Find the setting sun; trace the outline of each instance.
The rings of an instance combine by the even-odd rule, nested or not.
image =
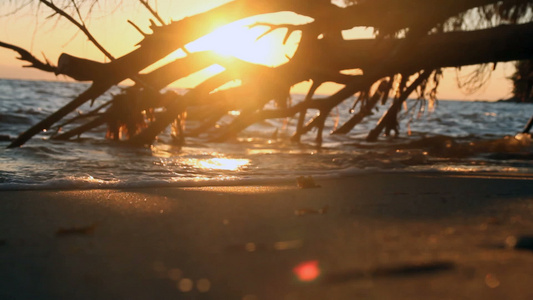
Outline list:
[[[263,36],[271,28],[263,25],[253,26],[257,21],[251,18],[232,23],[222,27],[203,37],[186,45],[186,49],[191,52],[211,50],[222,56],[232,56],[248,62],[270,66],[276,66],[284,63],[288,61],[287,57],[293,54],[297,45],[298,34],[293,33],[290,40],[284,45],[282,42],[287,29],[281,29],[275,30]]]
[[[288,33],[288,29],[281,25],[277,25],[289,19],[291,25],[307,23],[310,19],[289,13],[276,13],[248,18],[225,25],[202,37],[185,45],[184,49],[178,49],[162,60],[148,68],[144,71],[152,70],[171,61],[187,57],[187,52],[191,53],[205,51],[210,51],[219,56],[218,60],[223,61],[227,58],[233,57],[251,63],[272,67],[276,67],[288,62],[297,49],[301,36],[299,31]],[[195,86],[207,78],[216,75],[226,69],[218,64],[214,64],[204,69],[172,83],[173,87],[184,87]],[[218,88],[217,90],[233,87],[240,85],[240,80],[236,80]]]

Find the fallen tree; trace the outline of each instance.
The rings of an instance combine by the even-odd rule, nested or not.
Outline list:
[[[19,52],[20,59],[31,63],[30,67],[65,75],[80,81],[92,81],[91,86],[65,106],[29,129],[12,142],[8,147],[18,147],[43,130],[56,129],[55,139],[70,139],[104,123],[108,125],[108,138],[139,145],[151,144],[160,133],[172,125],[176,141],[183,142],[186,137],[210,131],[213,141],[222,141],[237,134],[252,124],[266,119],[299,116],[293,140],[298,141],[301,136],[316,127],[318,145],[322,140],[324,124],[333,109],[358,93],[353,117],[332,133],[346,134],[369,114],[377,103],[390,101],[391,106],[366,139],[374,141],[383,133],[397,132],[398,123],[397,116],[404,101],[413,93],[434,102],[442,68],[530,59],[533,55],[532,0],[474,0],[464,1],[440,0],[431,2],[420,0],[401,1],[397,0],[348,1],[346,6],[336,6],[329,1],[277,0],[269,1],[235,0],[203,13],[166,24],[147,2],[140,0],[160,23],[151,22],[150,35],[136,27],[145,37],[134,51],[115,59],[93,38],[83,22],[72,17],[63,9],[46,0],[39,1],[79,28],[111,60],[108,64],[62,54],[56,67],[48,62],[41,62],[24,49],[2,42],[0,46]],[[184,57],[145,74],[139,72],[170,54],[219,27],[244,18],[287,10],[313,19],[308,23],[299,25],[257,23],[252,26],[269,26],[268,34],[275,30],[287,30],[286,39],[294,32],[302,33],[297,50],[287,63],[276,67],[267,67],[232,58],[222,57],[210,52],[189,53]],[[64,117],[87,101],[92,101],[128,77],[136,83],[107,103],[84,115],[87,120],[82,126],[65,128],[74,121]],[[162,91],[168,84],[214,64],[222,65],[226,70],[206,80],[183,95]],[[375,39],[344,40],[341,32],[358,26],[373,27],[376,33]],[[296,103],[289,102],[291,86],[309,80],[313,82],[304,101]],[[337,93],[324,97],[315,96],[315,92],[324,82],[335,82],[344,86]],[[241,114],[229,124],[215,131],[211,130],[217,122],[229,112],[239,110]],[[199,112],[195,117],[202,123],[194,128],[183,128],[186,116],[194,111]],[[232,80],[241,80],[242,85],[227,89],[218,89]],[[308,110],[315,110],[319,113],[304,125]],[[359,75],[349,75],[344,70],[359,69]],[[277,109],[265,108],[272,100],[278,104]],[[474,20],[477,25],[472,28],[467,27]]]

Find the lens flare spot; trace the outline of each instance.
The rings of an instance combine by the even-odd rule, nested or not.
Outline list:
[[[249,242],[251,243],[246,243],[245,248],[245,250],[249,252],[253,252],[256,251],[257,247],[255,243]]]
[[[486,285],[490,288],[497,288],[499,285],[500,287],[500,282],[497,277],[493,274],[490,273],[485,276],[485,281]]]
[[[174,281],[179,281],[181,279],[182,275],[182,271],[178,269],[174,268],[175,269],[170,269],[168,272],[168,278]]]
[[[295,267],[293,268],[293,272],[297,277],[299,281],[305,282],[309,282],[313,281],[319,277],[320,273],[321,273],[318,265],[320,263],[316,260],[312,260],[314,261],[309,261],[303,262],[299,264]]]
[[[198,280],[196,285],[199,292],[204,293],[208,292],[210,290],[211,286],[211,282],[207,279],[203,278],[203,279]]]
[[[178,289],[182,292],[189,292],[193,289],[194,283],[191,279],[187,278],[182,278],[177,284]]]

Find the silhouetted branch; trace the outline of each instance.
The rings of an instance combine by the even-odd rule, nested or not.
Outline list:
[[[47,62],[43,63],[21,48],[2,42],[0,46],[19,52],[21,59],[31,63],[30,67],[70,76],[78,80],[92,80],[92,86],[69,103],[18,137],[9,147],[20,146],[34,135],[58,122],[84,102],[95,99],[112,87],[128,77],[135,81],[135,86],[115,96],[104,113],[101,107],[89,113],[95,117],[86,123],[57,135],[53,138],[70,138],[107,122],[108,137],[117,140],[123,135],[131,144],[142,145],[150,144],[170,125],[175,124],[175,137],[181,141],[186,135],[196,135],[211,130],[229,111],[237,110],[241,113],[227,125],[215,130],[215,140],[220,141],[236,135],[252,124],[269,118],[292,117],[299,114],[293,139],[298,141],[302,135],[313,129],[317,129],[316,141],[320,146],[325,125],[332,111],[359,92],[359,110],[345,123],[332,133],[346,133],[367,116],[379,102],[385,103],[393,86],[398,93],[389,109],[368,136],[368,140],[376,140],[383,130],[388,132],[397,128],[397,116],[401,105],[414,90],[419,89],[431,99],[435,98],[439,73],[435,73],[433,80],[429,79],[430,71],[442,68],[531,58],[533,51],[533,22],[519,22],[518,19],[533,21],[533,16],[525,10],[533,8],[533,0],[470,0],[466,1],[440,0],[433,1],[413,0],[408,5],[397,0],[354,1],[354,5],[342,8],[326,1],[278,0],[267,1],[235,0],[221,5],[208,11],[167,24],[149,4],[148,0],[139,0],[160,24],[150,20],[152,33],[145,33],[132,22],[127,21],[145,37],[132,52],[116,59],[101,46],[89,32],[80,13],[79,1],[63,0],[73,6],[77,20],[48,0],[39,0],[79,28],[112,62],[102,63],[65,54],[60,55],[57,68]],[[312,20],[305,24],[271,24],[262,22],[249,25],[269,27],[258,39],[278,29],[286,29],[283,44],[296,31],[301,31],[301,36],[297,50],[287,63],[273,68],[248,63],[235,58],[225,58],[208,52],[192,53],[146,74],[138,73],[176,50],[224,25],[249,17],[284,11],[308,17]],[[183,95],[172,92],[162,94],[160,90],[177,80],[214,64],[224,67],[225,71],[207,79]],[[378,34],[376,39],[344,40],[342,32],[355,26],[372,26]],[[293,105],[288,100],[291,86],[309,80],[313,82],[303,102]],[[322,97],[314,96],[317,90],[324,82],[335,82],[344,85],[338,92]],[[184,122],[189,110],[202,111],[196,114],[201,125],[192,129],[184,128]],[[477,16],[491,26],[462,29],[469,15]],[[240,86],[221,90],[221,86],[233,80],[240,80]],[[317,115],[304,125],[306,114],[309,109],[318,111]],[[348,69],[359,69],[361,74],[348,76],[342,72]],[[417,74],[418,76],[410,85],[405,74]],[[264,109],[271,100],[278,105],[278,109]],[[81,118],[75,117],[56,126],[61,127]],[[379,86],[372,95],[372,89],[378,82]],[[493,26],[491,22],[504,26]],[[479,77],[473,81],[479,83]]]
[[[15,51],[21,55],[17,59],[29,62],[31,64],[23,67],[30,68],[35,68],[43,71],[57,73],[57,67],[50,64],[50,63],[47,59],[46,62],[42,62],[36,58],[29,52],[23,48],[2,42],[0,42],[0,47],[10,49]]]
[[[162,18],[160,16],[149,4],[147,0],[139,0],[142,5],[159,21],[160,25],[166,25]]]
[[[85,25],[79,13],[79,9],[74,1],[73,4],[80,18],[80,23],[71,16],[61,9],[55,5],[51,1],[43,0],[39,0],[40,2],[49,7],[53,10],[58,14],[62,16],[68,20],[82,31],[95,46],[107,57],[111,60],[115,59],[94,37],[89,31]]]
[[[396,117],[401,108],[401,106],[412,92],[414,92],[416,88],[426,80],[428,79],[432,71],[428,71],[424,70],[409,87],[404,90],[402,90],[399,98],[395,100],[391,107],[387,111],[383,117],[380,120],[375,128],[371,130],[366,139],[368,141],[375,141],[384,128],[388,126],[390,128],[397,126],[397,122]]]

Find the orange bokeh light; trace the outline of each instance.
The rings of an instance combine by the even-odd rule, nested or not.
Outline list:
[[[297,276],[298,280],[302,281],[303,282],[308,282],[313,281],[319,277],[320,273],[320,269],[318,265],[320,263],[316,260],[312,260],[314,261],[306,261],[299,264],[295,267],[293,269],[294,274]]]

